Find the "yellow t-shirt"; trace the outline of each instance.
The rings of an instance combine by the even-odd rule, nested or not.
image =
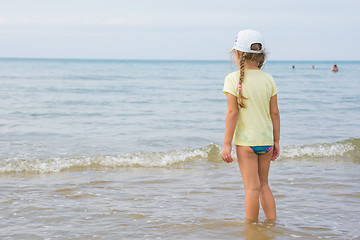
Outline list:
[[[274,81],[273,77],[269,74],[259,69],[260,70],[245,69],[244,78],[242,85],[242,95],[248,99],[243,98],[246,108],[239,108],[239,113],[236,127],[233,138],[233,144],[243,146],[258,146],[273,145],[273,127],[270,115],[270,98],[277,94],[278,90]],[[225,94],[229,93],[238,98],[238,86],[240,71],[230,73],[225,79],[223,93]]]

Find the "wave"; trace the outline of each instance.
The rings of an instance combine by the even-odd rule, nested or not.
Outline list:
[[[21,172],[38,172],[42,173],[53,172],[57,172],[65,170],[76,170],[97,169],[127,167],[182,167],[181,164],[192,163],[198,161],[202,162],[206,158],[211,161],[211,156],[220,156],[218,152],[219,146],[220,145],[212,144],[203,148],[192,150],[174,150],[166,152],[144,152],[122,155],[107,155],[85,156],[67,156],[48,158],[20,159],[7,159],[0,163],[0,173]]]
[[[285,148],[282,152],[282,158],[288,158],[292,159],[303,158],[322,159],[325,157],[359,157],[360,139],[350,139],[330,144],[324,143],[326,144],[317,144],[301,146],[289,146]]]
[[[197,163],[222,163],[221,156],[222,145],[213,143],[205,147],[191,150],[175,150],[164,152],[143,152],[131,154],[119,155],[66,156],[44,158],[22,159],[17,158],[0,160],[0,173],[16,173],[20,172],[45,173],[67,171],[100,170],[129,167],[172,168],[187,168],[196,166]],[[360,163],[360,140],[355,138],[333,143],[323,143],[300,146],[286,146],[282,148],[280,157],[277,161],[281,162],[286,161],[321,161],[325,162],[334,161],[348,161],[356,163]],[[235,157],[235,150],[233,154]]]

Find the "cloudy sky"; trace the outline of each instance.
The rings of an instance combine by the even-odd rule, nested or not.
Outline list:
[[[0,57],[69,58],[134,59],[195,59],[224,60],[229,59],[228,51],[232,46],[237,32],[244,29],[254,29],[263,33],[270,53],[269,60],[360,60],[360,0],[253,0],[249,1],[237,0],[130,0],[0,0]]]

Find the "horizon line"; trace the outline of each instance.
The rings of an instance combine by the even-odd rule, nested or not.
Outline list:
[[[69,57],[0,57],[0,59],[4,60],[7,59],[14,59],[42,60],[76,60],[80,61],[89,60],[116,61],[206,61],[213,62],[217,61],[226,62],[231,60],[219,59],[157,59],[153,58],[149,59],[139,59],[133,58],[135,59],[119,58],[81,58],[73,57],[75,58]],[[328,60],[282,60],[278,59],[276,60],[267,60],[267,62],[275,61],[298,62],[360,62],[360,60],[336,60],[332,59]]]

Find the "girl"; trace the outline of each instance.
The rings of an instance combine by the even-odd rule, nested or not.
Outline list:
[[[262,71],[261,68],[265,60],[265,48],[262,35],[258,32],[251,30],[245,30],[239,32],[236,38],[234,46],[232,50],[235,56],[235,61],[240,70],[230,74],[226,77],[223,91],[227,96],[227,111],[225,121],[225,130],[224,145],[222,153],[222,158],[226,163],[234,162],[231,155],[232,143],[236,146],[236,151],[238,163],[244,184],[245,194],[245,211],[247,220],[258,221],[259,207],[259,198],[267,220],[276,220],[276,210],[274,198],[268,184],[268,176],[271,160],[275,160],[279,156],[280,150],[279,144],[280,134],[280,117],[277,102],[277,88],[271,75]]]

